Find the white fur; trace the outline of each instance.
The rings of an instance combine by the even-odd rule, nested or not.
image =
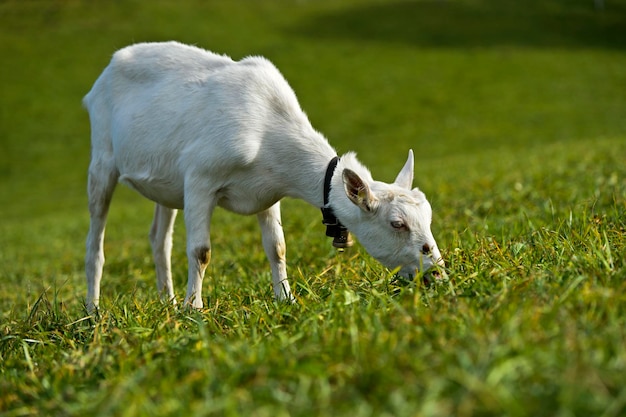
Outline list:
[[[178,209],[184,209],[189,273],[185,304],[202,308],[201,287],[204,272],[210,260],[210,219],[215,206],[220,206],[239,214],[257,214],[265,250],[271,265],[274,291],[278,299],[293,300],[287,279],[285,257],[286,248],[280,220],[279,200],[287,196],[302,199],[317,207],[323,206],[323,184],[326,167],[336,153],[323,136],[314,130],[300,106],[293,91],[273,64],[261,57],[249,57],[238,62],[195,47],[170,42],[138,44],[119,50],[83,100],[89,112],[92,130],[92,151],[88,183],[91,220],[86,250],[87,306],[92,309],[98,306],[104,257],[103,244],[107,213],[116,182],[122,182],[157,203],[150,236],[156,267],[158,289],[163,298],[174,301],[170,260],[174,219]],[[377,183],[351,152],[343,156],[332,179],[330,203],[341,222],[347,226],[373,256],[390,268],[401,267],[402,275],[409,276],[441,259],[430,229],[431,209],[423,194],[416,189],[411,191],[413,156],[410,151],[408,161],[394,184]],[[351,171],[362,179],[368,190],[371,206],[366,208],[342,183]],[[420,250],[426,242],[432,252],[424,257]],[[390,222],[402,222],[404,228],[393,228]]]

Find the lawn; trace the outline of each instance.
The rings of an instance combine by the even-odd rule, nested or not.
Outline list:
[[[623,416],[626,412],[626,0],[606,0],[602,10],[591,0],[489,0],[389,1],[378,0],[154,1],[5,0],[0,2],[0,228],[0,416],[104,416],[235,415],[254,416]],[[105,245],[107,258],[100,315],[91,317],[85,310],[84,245],[87,230],[86,173],[89,160],[89,123],[81,101],[116,49],[138,41],[179,40],[232,56],[263,55],[275,62],[293,87],[315,128],[324,133],[340,154],[353,149],[379,180],[392,181],[411,147],[416,153],[415,184],[426,193],[434,209],[433,231],[447,263],[449,281],[434,286],[400,285],[358,245],[339,254],[325,237],[319,210],[297,200],[285,200],[282,212],[288,250],[288,271],[298,302],[290,306],[273,302],[270,275],[255,217],[240,217],[218,209],[212,224],[213,259],[204,282],[205,309],[197,312],[165,305],[158,301],[148,236],[153,205],[120,185],[113,200]],[[176,295],[181,301],[187,284],[183,216],[176,227],[173,269]]]

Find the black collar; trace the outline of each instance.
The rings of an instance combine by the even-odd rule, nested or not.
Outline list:
[[[331,182],[334,172],[339,161],[339,157],[335,156],[329,163],[326,172],[324,182],[324,204],[321,209],[323,216],[323,224],[327,227],[326,236],[333,237],[333,246],[341,249],[352,246],[353,242],[350,237],[348,229],[337,219],[332,208],[329,203],[329,195]]]

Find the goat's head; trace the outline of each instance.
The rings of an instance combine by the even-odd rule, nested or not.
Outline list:
[[[422,270],[425,282],[441,276],[437,267],[445,265],[431,231],[432,209],[423,192],[416,188],[411,189],[413,178],[413,152],[409,151],[408,159],[392,185],[362,178],[355,172],[346,168],[341,172],[345,193],[352,205],[351,215],[347,215],[344,223],[373,257],[390,269],[397,269],[400,276],[406,279],[412,279]]]

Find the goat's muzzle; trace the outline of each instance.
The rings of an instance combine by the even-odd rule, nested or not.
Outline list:
[[[410,285],[415,283],[415,278],[417,277],[421,278],[421,280],[424,286],[428,287],[436,283],[442,282],[448,279],[447,274],[444,269],[444,262],[440,259],[437,263],[430,267],[429,269],[422,273],[418,271],[416,275],[404,276],[398,274],[394,274],[393,282],[399,285],[404,286]]]

